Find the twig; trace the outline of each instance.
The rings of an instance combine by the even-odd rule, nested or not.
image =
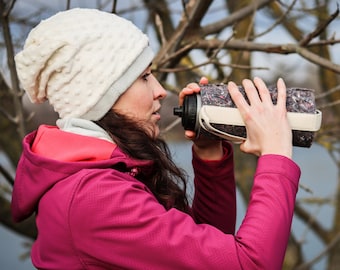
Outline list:
[[[15,123],[17,122],[15,118],[16,117],[14,117],[6,110],[1,106],[0,107],[0,114],[3,114],[10,122]]]
[[[254,51],[270,53],[287,54],[291,54],[295,53],[306,59],[310,62],[333,71],[340,74],[340,65],[335,64],[329,60],[321,57],[318,55],[310,51],[306,48],[302,47],[297,44],[288,43],[286,44],[280,44],[260,43],[248,41],[236,40],[230,40],[226,45],[225,43],[224,49],[242,50],[249,51]],[[215,39],[209,40],[197,40],[196,48],[205,49],[209,49],[219,47],[224,41],[219,40]]]
[[[294,213],[302,220],[307,224],[308,224],[310,229],[313,230],[314,233],[319,236],[320,239],[324,242],[326,242],[329,236],[328,231],[314,218],[313,218],[311,214],[303,208],[300,204],[296,204]]]
[[[331,39],[325,40],[319,40],[312,43],[308,44],[308,48],[312,48],[317,46],[318,47],[326,45],[332,45],[340,43],[340,40],[339,39],[335,39],[334,37],[329,38]]]
[[[264,67],[257,67],[249,66],[234,64],[225,64],[218,62],[214,60],[210,60],[203,62],[203,63],[192,66],[188,66],[175,68],[158,68],[157,71],[162,72],[168,72],[166,73],[175,72],[183,72],[185,71],[197,69],[203,66],[214,64],[216,64],[220,66],[229,67],[236,69],[251,70],[268,70],[268,68]]]
[[[112,11],[113,14],[116,14],[116,12],[117,0],[113,0]]]
[[[314,197],[312,198],[303,198],[296,201],[300,203],[301,203],[317,205],[332,204],[334,203],[334,199],[330,198],[322,198]]]
[[[160,18],[159,14],[156,14],[155,17],[155,23],[159,33],[161,40],[162,44],[166,44],[167,41],[164,33],[164,29],[162,21]]]
[[[338,233],[334,239],[327,245],[325,249],[320,252],[319,254],[309,261],[302,264],[298,266],[295,270],[300,270],[309,269],[310,267],[311,266],[319,260],[324,256],[328,254],[331,249],[340,241],[340,233]]]
[[[307,45],[312,39],[320,35],[321,31],[322,33],[326,27],[338,16],[339,12],[339,7],[337,4],[337,8],[335,12],[325,21],[318,26],[314,31],[309,34],[303,39],[299,42],[299,45],[303,47]]]
[[[66,6],[66,10],[69,10],[71,5],[71,0],[67,0]]]
[[[175,58],[181,54],[183,54],[191,49],[195,46],[195,42],[188,44],[180,49],[176,51],[170,55],[167,53],[164,54],[163,57],[167,56],[161,62],[160,60],[158,66],[161,66],[167,62],[168,62]]]
[[[318,99],[320,99],[332,94],[338,91],[340,91],[340,85],[337,86],[327,91],[317,95],[315,98]]]
[[[252,3],[234,12],[225,18],[215,23],[209,24],[205,26],[200,29],[202,36],[205,36],[219,32],[227,27],[232,25],[236,22],[240,21],[254,12],[254,9],[258,10],[269,4],[271,2],[273,2],[273,0],[256,0],[258,1],[253,0]]]
[[[313,194],[314,193],[312,189],[308,187],[307,186],[300,183],[299,182],[299,187],[308,193]]]
[[[10,8],[7,8],[6,13],[4,10],[4,4],[2,0],[0,1],[1,17],[1,22],[3,31],[3,35],[5,42],[7,54],[7,61],[10,71],[12,88],[10,89],[12,92],[13,103],[15,108],[16,116],[12,118],[17,121],[18,126],[17,131],[18,129],[18,135],[22,138],[25,136],[26,132],[23,107],[21,101],[22,93],[20,89],[18,76],[16,70],[14,58],[14,51],[13,47],[12,38],[9,25],[9,16]],[[15,0],[10,3],[14,5]]]
[[[176,126],[181,122],[181,118],[178,118],[176,119],[162,130],[162,133],[166,133],[168,132]]]
[[[14,180],[13,178],[7,170],[0,164],[0,172],[11,186],[15,185],[14,184]]]
[[[323,109],[335,106],[340,104],[340,100],[335,100],[337,101],[327,103],[327,104],[321,105],[320,104],[319,109]]]
[[[15,2],[15,0],[11,0],[5,5],[4,6],[4,2],[1,0],[2,3],[0,5],[2,5],[2,9],[1,14],[3,18],[8,17],[11,11],[14,6]]]
[[[223,42],[221,44],[214,52],[210,58],[210,60],[214,59],[216,58],[218,53],[222,50],[225,45],[226,44],[232,39],[234,35],[232,35]]]
[[[189,19],[189,16],[187,10],[187,6],[188,0],[182,0],[182,5],[184,12],[186,18]]]
[[[282,22],[284,18],[288,15],[296,3],[297,1],[298,0],[294,0],[288,7],[287,9],[270,27],[261,33],[258,34],[254,36],[253,35],[253,39],[260,37],[270,32],[271,31]]]

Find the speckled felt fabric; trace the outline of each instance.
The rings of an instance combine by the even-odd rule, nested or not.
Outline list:
[[[315,113],[316,109],[315,102],[314,90],[303,88],[287,88],[287,102],[286,104],[288,112]],[[211,105],[225,107],[236,107],[230,96],[226,84],[209,84],[207,85],[201,85],[201,95],[202,105]],[[293,130],[293,146],[310,147],[313,141],[314,136],[314,132]],[[246,128],[242,126],[224,125],[218,124],[212,124],[215,128],[233,135],[242,137],[246,137]],[[274,104],[277,102],[277,88],[273,86],[268,87]],[[247,101],[247,98],[245,92],[242,86],[239,86],[239,90],[244,96]]]

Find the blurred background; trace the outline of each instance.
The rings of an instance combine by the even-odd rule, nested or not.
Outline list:
[[[153,65],[153,72],[169,92],[168,98],[162,104],[162,133],[169,145],[176,163],[188,172],[189,196],[193,195],[191,160],[191,143],[185,140],[179,118],[173,116],[172,110],[177,104],[177,93],[189,82],[198,81],[201,76],[207,76],[212,83],[225,83],[232,80],[240,85],[244,78],[262,77],[268,84],[274,84],[279,77],[284,78],[288,87],[303,87],[315,90],[315,102],[323,114],[322,128],[316,134],[311,148],[294,147],[294,160],[301,166],[302,174],[290,239],[283,269],[326,269],[339,269],[340,261],[340,114],[340,88],[339,84],[340,64],[340,25],[338,5],[336,0],[242,0],[238,1],[216,0],[146,0],[142,1],[124,0],[65,0],[54,1],[32,0],[0,0],[1,24],[0,49],[0,266],[2,270],[23,269],[34,269],[29,258],[31,246],[36,235],[34,216],[20,224],[13,224],[10,215],[10,200],[16,165],[21,152],[21,139],[41,123],[54,124],[57,116],[48,104],[31,105],[19,85],[12,58],[21,48],[30,30],[42,20],[60,11],[76,7],[94,8],[116,13],[132,21],[150,37],[151,45],[156,53]],[[241,153],[235,144],[235,154],[238,200],[237,226],[240,226],[246,210],[257,158]]]

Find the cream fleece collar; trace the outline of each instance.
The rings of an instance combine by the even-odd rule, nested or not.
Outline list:
[[[56,123],[59,128],[64,131],[73,133],[81,135],[93,137],[101,139],[106,140],[113,143],[112,139],[106,131],[99,126],[93,122],[89,120],[77,118],[66,118],[64,119],[58,119]]]

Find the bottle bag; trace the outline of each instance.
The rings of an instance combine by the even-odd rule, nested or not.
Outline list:
[[[233,101],[228,91],[226,84],[206,84],[200,86],[201,90],[199,94],[189,95],[185,97],[183,105],[173,109],[173,113],[181,118],[181,122],[184,129],[195,131],[197,135],[204,133],[214,137],[220,138],[237,143],[243,142],[247,137],[245,125],[239,111]],[[305,88],[293,88],[287,88],[287,99],[286,103],[287,113],[287,117],[293,131],[293,145],[301,147],[311,147],[315,133],[320,129],[322,120],[322,112],[316,109],[314,90]],[[276,86],[270,86],[268,89],[270,93],[273,104],[277,104],[277,96],[278,92]],[[244,87],[238,86],[240,91],[248,102]]]

